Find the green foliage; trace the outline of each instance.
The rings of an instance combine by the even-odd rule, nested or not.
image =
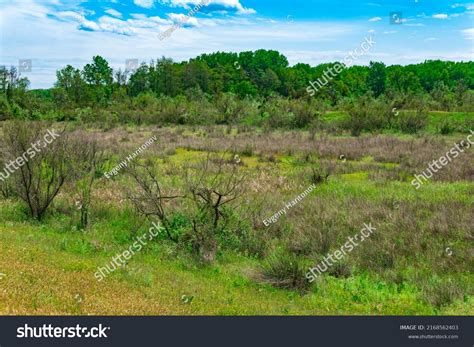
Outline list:
[[[306,261],[294,254],[284,250],[278,249],[266,259],[262,265],[261,272],[262,270],[263,281],[280,288],[293,289],[298,289],[303,290],[308,288],[310,284],[306,279],[306,273],[309,267]]]
[[[386,76],[386,69],[385,64],[377,62],[370,62],[369,69],[369,73],[367,79],[367,84],[372,92],[377,97],[382,94],[385,90]]]
[[[351,117],[345,122],[344,126],[349,130],[350,130],[352,135],[356,136],[360,135],[362,131],[374,131],[386,128],[389,126],[392,115],[389,105],[381,98],[377,99],[372,98],[369,93],[350,103],[347,107],[347,111]]]
[[[398,118],[398,126],[399,130],[405,133],[414,134],[425,128],[427,124],[428,117],[424,110],[419,110],[415,112],[409,112],[401,114]]]
[[[0,95],[0,121],[3,120],[10,118],[11,118],[11,108],[6,97],[4,95]]]
[[[92,64],[87,64],[84,68],[83,73],[82,73],[86,82],[92,85],[99,86],[109,86],[112,82],[112,68],[110,68],[108,62],[103,58],[99,56],[94,56]]]
[[[327,128],[331,131],[340,132],[341,126],[356,135],[364,131],[376,131],[384,129],[416,132],[423,128],[423,117],[410,115],[397,121],[390,112],[395,107],[400,110],[417,110],[422,106],[431,110],[454,111],[474,111],[474,62],[427,61],[419,64],[386,66],[380,62],[371,62],[369,66],[349,66],[328,80],[326,84],[313,93],[309,83],[320,79],[328,68],[334,67],[338,62],[322,64],[313,67],[306,64],[289,65],[287,59],[277,51],[261,49],[253,52],[204,54],[184,62],[176,62],[164,57],[144,63],[133,72],[112,69],[104,58],[96,56],[82,70],[69,65],[57,71],[54,89],[28,91],[29,81],[20,75],[14,67],[0,70],[2,85],[0,100],[0,119],[25,119],[58,121],[75,120],[91,123],[105,121],[107,130],[116,123],[155,124],[188,124],[197,125],[220,124],[241,124],[273,128]],[[343,124],[332,124],[328,127],[316,119],[317,115],[329,110],[349,109],[351,119]]]
[[[451,121],[445,120],[439,125],[438,130],[438,132],[443,135],[447,135],[453,133],[456,129],[455,125],[450,122]]]

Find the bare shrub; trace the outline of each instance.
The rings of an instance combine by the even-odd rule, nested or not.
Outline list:
[[[139,213],[149,219],[157,218],[161,223],[169,239],[175,242],[179,241],[177,235],[173,235],[171,228],[171,223],[170,214],[168,210],[170,202],[183,196],[178,193],[168,192],[163,189],[163,185],[158,177],[158,173],[153,163],[148,160],[145,164],[133,163],[128,165],[127,172],[137,184],[137,189],[127,191],[127,195]]]
[[[23,165],[19,165],[18,169],[13,173],[11,179],[15,192],[27,205],[31,216],[38,220],[42,220],[48,208],[59,193],[65,183],[72,175],[73,169],[70,157],[72,149],[68,142],[68,134],[63,130],[57,139],[48,144],[44,143],[44,136],[47,131],[45,124],[38,122],[27,122],[17,121],[6,125],[4,129],[5,137],[5,161],[11,161],[23,158]],[[43,144],[37,152],[32,149],[32,144]]]
[[[13,196],[14,192],[11,180],[2,176],[1,178],[0,176],[0,196],[4,198],[5,199],[7,199]],[[0,170],[3,171],[6,165],[6,161],[5,163],[3,159],[5,157],[5,153],[1,150],[5,147],[0,144]]]
[[[195,210],[192,225],[193,230],[192,239],[193,248],[200,256],[205,263],[212,263],[215,259],[217,248],[217,242],[216,235],[225,228],[227,217],[224,211],[224,206],[229,204],[240,198],[243,193],[243,183],[245,176],[240,172],[237,164],[233,161],[225,160],[225,152],[222,156],[209,154],[205,160],[194,166],[188,166],[185,178],[186,180],[187,190],[190,194]]]
[[[74,150],[74,175],[76,180],[74,184],[78,198],[76,202],[79,206],[80,214],[80,223],[79,227],[83,229],[87,228],[89,224],[89,220],[91,200],[91,196],[94,182],[97,178],[101,177],[105,162],[105,153],[100,147],[96,139],[89,135],[83,132],[78,133],[80,134],[76,134],[78,138],[72,141]]]

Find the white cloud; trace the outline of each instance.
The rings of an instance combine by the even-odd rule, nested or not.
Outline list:
[[[112,16],[121,18],[122,16],[122,14],[116,10],[112,9],[108,9],[104,11]]]
[[[393,30],[391,31],[384,31],[383,34],[394,34],[398,32]]]
[[[162,3],[170,5],[176,7],[184,7],[182,8],[190,9],[197,5],[202,4],[216,11],[223,10],[231,10],[235,11],[240,14],[254,14],[257,12],[251,8],[247,8],[243,7],[239,0],[161,0]]]
[[[59,14],[56,6],[52,7],[46,5],[44,0],[23,0],[22,4],[2,3],[0,16],[0,28],[2,43],[8,50],[0,50],[0,61],[6,65],[17,65],[19,59],[33,59],[33,71],[25,75],[32,83],[32,88],[50,88],[55,80],[55,71],[69,64],[81,69],[95,55],[102,55],[114,69],[124,68],[125,59],[134,58],[147,62],[163,55],[178,61],[186,60],[201,54],[219,51],[232,51],[236,52],[260,49],[275,49],[287,56],[292,64],[300,62],[314,64],[343,59],[347,52],[354,49],[370,28],[370,23],[363,25],[358,21],[319,22],[315,20],[288,23],[284,18],[273,24],[266,21],[259,21],[253,16],[228,16],[218,19],[198,16],[199,27],[183,28],[174,32],[172,37],[162,42],[158,39],[159,33],[169,28],[173,23],[172,18],[149,17],[144,14],[130,14],[130,18],[126,20],[107,15],[91,20],[87,11],[79,7],[65,6]],[[427,36],[416,36],[412,41],[398,35],[382,36],[382,30],[376,30],[381,36],[376,48],[356,63],[365,64],[372,60],[383,61],[387,64],[402,64],[422,62],[426,59],[472,60],[473,54],[472,41],[451,39],[435,25]],[[474,39],[474,28],[468,25],[451,30],[461,38]],[[428,36],[438,37],[439,44],[423,44],[423,40]],[[432,52],[422,48],[431,46]],[[446,21],[449,25],[454,25],[454,21]],[[81,27],[90,31],[80,30]]]
[[[141,7],[146,8],[152,8],[154,4],[154,0],[134,0],[134,4]]]
[[[458,3],[454,4],[450,7],[455,8],[463,7],[466,8],[468,10],[473,10],[474,8],[474,3],[467,3],[465,4]]]
[[[167,29],[173,22],[169,19],[134,14],[131,19],[125,20],[104,16],[93,22],[86,20],[80,13],[70,12],[62,16],[69,19],[60,22],[45,6],[35,6],[30,9],[39,17],[33,21],[31,16],[19,10],[17,5],[2,9],[0,27],[3,42],[9,47],[8,53],[4,51],[0,52],[0,60],[6,65],[16,65],[19,59],[33,59],[33,71],[24,75],[30,79],[32,88],[50,88],[56,79],[55,71],[69,64],[80,69],[95,55],[103,56],[114,69],[123,68],[127,58],[138,58],[140,62],[147,62],[163,55],[178,61],[190,59],[204,53],[211,53],[221,50],[238,52],[261,49],[275,49],[286,55],[289,46],[298,45],[307,47],[311,44],[332,45],[340,48],[344,37],[357,31],[356,26],[345,23],[322,23],[310,22],[302,24],[296,23],[258,24],[246,17],[216,20],[218,26],[211,27],[206,21],[212,19],[198,19],[204,23],[200,28],[182,28],[173,33],[173,37],[161,42],[158,37],[159,33]],[[134,35],[116,35],[117,31],[128,32],[132,31]],[[78,29],[80,24],[94,31],[90,32]],[[308,60],[292,56],[295,62],[305,62]],[[354,45],[352,41],[340,49],[349,49]],[[320,48],[315,48],[312,53],[316,56]],[[7,28],[19,28],[14,31]]]
[[[371,18],[367,21],[371,22],[375,22],[380,21],[383,19],[380,17],[374,17],[372,18]]]
[[[73,11],[62,11],[55,14],[53,15],[65,21],[75,21],[80,22],[86,19],[82,16],[84,15]]]
[[[470,29],[461,30],[462,34],[466,37],[465,38],[472,40],[474,40],[474,28],[468,28]]]
[[[441,13],[443,14],[434,14],[432,17],[436,19],[447,19],[448,17],[448,15],[446,14]]]
[[[197,18],[188,16],[183,14],[171,13],[168,14],[168,17],[175,23],[180,24],[184,26],[192,26],[197,27],[201,26]]]
[[[50,15],[52,16],[66,22],[75,23],[79,29],[97,32],[109,32],[121,35],[125,35],[129,36],[138,34],[145,29],[161,30],[162,25],[170,25],[174,22],[172,20],[164,19],[157,16],[149,17],[142,14],[132,14],[132,19],[124,20],[108,16],[102,16],[95,21],[87,20],[83,14],[71,11],[63,11]]]

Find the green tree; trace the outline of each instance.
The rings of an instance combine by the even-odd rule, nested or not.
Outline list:
[[[385,91],[386,75],[386,68],[384,63],[378,62],[370,62],[369,68],[369,72],[367,78],[367,84],[369,88],[373,93],[375,97],[379,96]]]
[[[82,77],[80,70],[73,67],[71,65],[67,65],[66,67],[56,72],[57,80],[54,87],[64,90],[64,94],[56,90],[55,95],[57,104],[63,104],[64,102],[69,106],[74,106],[78,105],[83,106],[87,103],[87,88],[86,83]],[[65,101],[63,95],[65,95],[66,99]]]
[[[108,97],[111,93],[111,87],[113,80],[113,71],[106,60],[100,56],[94,56],[92,64],[86,64],[82,72],[83,76],[85,80],[93,89],[93,93],[95,101],[104,103]]]

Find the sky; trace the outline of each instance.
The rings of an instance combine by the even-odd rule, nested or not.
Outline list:
[[[463,61],[474,60],[474,3],[444,0],[220,0],[0,0],[0,65],[21,67],[21,75],[31,80],[31,88],[49,88],[55,83],[57,70],[69,64],[82,69],[96,54],[105,57],[114,69],[125,69],[127,62],[145,62],[165,56],[177,61],[187,60],[201,54],[219,51],[236,52],[261,49],[277,50],[286,56],[292,65],[300,62],[315,65],[326,62],[340,61],[369,38],[376,43],[354,63],[365,66],[370,61],[382,61],[388,65],[418,63],[428,59]]]

